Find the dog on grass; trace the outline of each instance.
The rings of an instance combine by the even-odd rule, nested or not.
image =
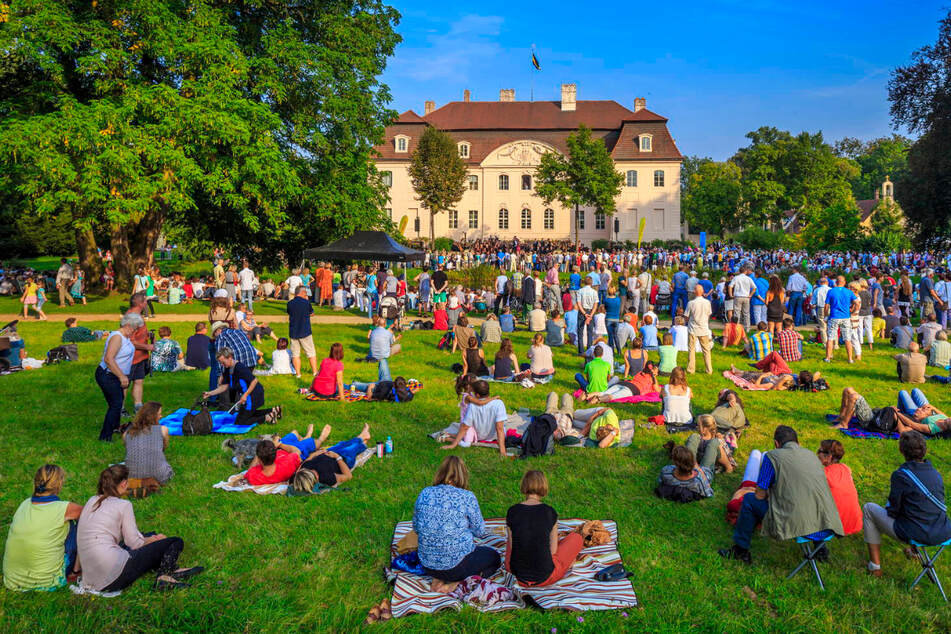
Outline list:
[[[264,439],[272,439],[271,435],[264,435],[256,438],[248,438],[240,439],[228,438],[224,440],[221,446],[223,451],[228,451],[232,453],[232,463],[241,470],[247,468],[255,457],[258,443]]]

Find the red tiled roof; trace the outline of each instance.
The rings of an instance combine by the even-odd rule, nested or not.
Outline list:
[[[863,222],[867,220],[871,216],[879,202],[877,199],[871,199],[867,200],[861,200],[856,202],[860,210],[860,221]]]
[[[449,131],[460,130],[575,130],[582,123],[590,128],[603,130],[619,128],[620,122],[636,114],[612,100],[600,101],[577,101],[575,111],[562,111],[559,101],[544,101],[532,102],[520,101],[508,102],[490,101],[450,102],[423,117],[425,121],[443,130]]]
[[[635,112],[623,120],[626,121],[637,122],[644,121],[653,121],[666,122],[669,120],[645,108]]]
[[[412,109],[410,109],[400,114],[396,122],[397,123],[417,123],[424,124],[425,120],[414,112]]]
[[[648,119],[643,122],[637,121],[625,121],[621,129],[616,143],[611,151],[612,157],[615,161],[633,160],[681,160],[682,156],[667,128],[664,119],[648,112],[657,119]],[[652,151],[643,153],[640,149],[639,138],[640,134],[650,134],[652,138]],[[636,115],[647,111],[641,109]]]

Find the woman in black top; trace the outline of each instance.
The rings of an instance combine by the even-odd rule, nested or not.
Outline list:
[[[769,326],[768,330],[776,337],[782,329],[782,322],[785,310],[785,293],[781,282],[778,276],[772,275],[769,279],[769,286],[765,298],[766,302],[767,320]]]
[[[273,423],[282,416],[280,406],[264,409],[264,388],[248,367],[233,358],[233,354],[230,348],[225,347],[219,350],[216,355],[217,360],[221,367],[221,373],[218,387],[213,390],[202,393],[204,398],[220,394],[228,390],[237,395],[236,404],[239,408],[237,417],[235,421],[235,425],[246,425],[259,424],[263,422]]]
[[[469,337],[468,347],[463,350],[463,374],[472,374],[476,376],[489,376],[489,370],[485,363],[484,351],[478,347],[478,342],[475,336]]]
[[[371,438],[370,434],[369,425],[365,425],[360,435],[349,440],[338,443],[326,450],[319,450],[311,455],[307,460],[303,462],[291,481],[291,487],[298,492],[312,492],[318,482],[322,485],[330,487],[352,479],[352,469],[355,464],[356,457],[366,450]]]
[[[509,508],[506,517],[507,530],[508,534],[505,559],[506,568],[522,585],[537,586],[551,585],[561,579],[570,568],[583,547],[583,538],[579,532],[572,532],[559,541],[556,510],[542,502],[549,489],[547,480],[542,471],[532,470],[526,472],[521,482],[520,490],[525,497],[524,501]]]

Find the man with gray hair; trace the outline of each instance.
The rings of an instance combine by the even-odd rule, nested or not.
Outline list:
[[[734,299],[734,313],[739,319],[741,324],[748,329],[750,325],[751,314],[750,309],[750,300],[757,290],[754,281],[749,277],[749,273],[752,272],[752,268],[747,265],[742,268],[740,273],[734,277],[730,285]]]

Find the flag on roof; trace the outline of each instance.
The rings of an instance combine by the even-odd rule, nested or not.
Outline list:
[[[540,63],[537,57],[533,51],[532,56],[532,63],[533,67],[537,70],[540,70]]]

